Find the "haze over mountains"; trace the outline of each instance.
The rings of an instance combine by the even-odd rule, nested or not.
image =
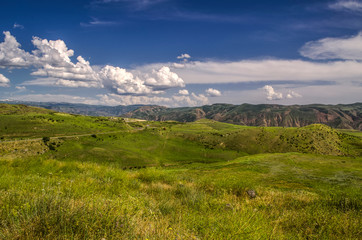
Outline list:
[[[272,104],[262,104],[258,105],[246,104],[237,105],[227,104],[219,104],[207,105],[196,107],[169,108],[161,106],[130,105],[128,106],[104,106],[66,103],[32,102],[12,102],[15,103],[20,103],[28,105],[41,107],[57,111],[75,114],[79,114],[93,116],[119,116],[157,121],[162,121],[173,120],[183,122],[190,122],[205,118],[228,123],[251,126],[270,126],[299,127],[306,126],[311,124],[320,123],[336,128],[362,130],[362,103],[330,105],[317,104],[307,105],[293,105],[289,106]]]

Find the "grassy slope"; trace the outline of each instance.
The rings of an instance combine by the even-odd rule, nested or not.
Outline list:
[[[361,181],[362,177],[360,159],[333,156],[329,157],[291,153],[285,154],[267,154],[241,157],[232,161],[209,164],[200,163],[169,168],[152,168],[125,171],[110,164],[99,164],[91,162],[72,162],[46,158],[8,161],[1,161],[0,198],[0,237],[4,239],[70,239],[99,239],[103,237],[107,239],[172,239],[176,238],[197,239],[304,239],[308,238],[325,239],[360,239]],[[256,199],[249,199],[245,191],[253,188],[257,193]]]
[[[361,182],[362,178],[361,151],[361,138],[347,135],[321,125],[314,125],[303,128],[266,128],[238,126],[206,120],[185,124],[170,122],[139,122],[127,123],[117,118],[94,118],[30,110],[21,114],[0,115],[0,123],[7,122],[8,126],[2,133],[8,139],[44,136],[43,132],[33,128],[41,121],[47,135],[67,133],[104,132],[114,130],[123,130],[117,133],[62,139],[52,139],[48,142],[39,141],[27,142],[0,142],[0,239],[166,239],[176,238],[191,239],[298,239],[314,238],[319,239],[361,238]],[[257,193],[256,199],[250,199],[245,192],[253,188]],[[29,129],[26,136],[21,134]],[[11,123],[18,124],[14,129]],[[28,121],[34,117],[36,121]]]
[[[1,140],[11,140],[23,138],[34,138],[48,136],[55,136],[72,135],[86,133],[94,133],[112,131],[123,130],[127,127],[122,118],[104,117],[91,117],[61,113],[57,113],[52,111],[39,108],[18,105],[0,104],[0,136]]]

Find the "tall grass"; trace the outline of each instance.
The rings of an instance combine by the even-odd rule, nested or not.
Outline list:
[[[360,159],[296,154],[265,154],[255,156],[243,157],[229,162],[209,163],[197,163],[186,166],[124,170],[110,165],[91,162],[77,162],[43,158],[35,158],[1,161],[0,168],[0,239],[178,239],[304,239],[308,238],[325,239],[357,239],[361,237],[360,225],[361,187]],[[337,176],[340,171],[348,171],[350,177],[342,180]],[[245,193],[250,189],[256,190],[257,197],[252,199]]]

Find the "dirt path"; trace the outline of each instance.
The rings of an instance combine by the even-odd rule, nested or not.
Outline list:
[[[118,130],[120,131],[104,132],[92,133],[86,134],[70,135],[62,136],[58,136],[50,137],[48,138],[52,139],[68,138],[81,137],[95,135],[113,134],[114,133],[124,132],[126,130]],[[17,142],[34,141],[39,141],[44,139],[42,138],[28,138],[30,139],[26,139],[10,140],[0,141],[0,143],[6,143]]]

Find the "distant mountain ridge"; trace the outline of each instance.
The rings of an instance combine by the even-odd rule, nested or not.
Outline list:
[[[49,109],[54,111],[61,112],[91,116],[119,116],[121,115],[137,109],[145,105],[130,105],[126,106],[122,105],[116,106],[89,105],[85,104],[69,103],[45,102],[36,102],[14,101],[0,101],[0,102],[4,103],[13,104],[21,104]]]
[[[136,118],[159,121],[173,120],[183,122],[190,122],[205,118],[228,123],[252,126],[272,126],[295,127],[301,127],[317,123],[321,123],[336,128],[362,130],[362,103],[355,103],[353,104],[323,105],[324,104],[299,105],[294,105],[288,106],[272,104],[262,104],[258,105],[246,104],[237,105],[227,104],[216,104],[197,107],[169,108],[158,106],[143,106],[124,115],[125,117]]]
[[[247,104],[236,105],[228,104],[217,104],[194,107],[168,108],[163,106],[151,105],[108,106],[66,103],[40,102],[6,101],[1,101],[5,103],[18,104],[40,107],[60,112],[93,116],[118,116],[157,121],[162,121],[173,120],[181,122],[192,122],[204,118],[234,124],[252,126],[271,126],[294,127],[301,127],[317,123],[325,124],[334,128],[362,130],[362,103],[330,105],[319,104],[303,105],[290,105],[290,106],[271,104],[261,104],[257,105]]]

